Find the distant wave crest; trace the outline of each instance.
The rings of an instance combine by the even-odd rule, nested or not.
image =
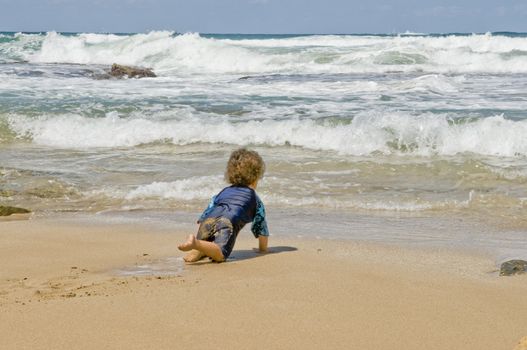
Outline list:
[[[439,36],[406,35],[388,36],[320,35],[277,38],[204,37],[196,33],[177,34],[167,31],[154,31],[149,33],[125,35],[105,34],[83,34],[67,35],[54,32],[43,34],[20,34],[0,38],[0,62],[26,61],[44,63],[109,64],[116,62],[126,64],[153,67],[160,75],[168,75],[184,73],[251,74],[287,73],[342,73],[413,72],[464,73],[470,72],[527,73],[527,37],[484,34],[464,36],[459,35]]]

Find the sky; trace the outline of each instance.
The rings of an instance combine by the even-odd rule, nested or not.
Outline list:
[[[220,33],[292,33],[344,34],[351,33],[403,33],[407,31],[417,33],[449,33],[453,32],[480,33],[498,31],[527,32],[527,0],[383,0],[189,0],[185,1],[175,0],[0,0],[0,31],[106,32],[125,33],[164,30],[180,32]]]

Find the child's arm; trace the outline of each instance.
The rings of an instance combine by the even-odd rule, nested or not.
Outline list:
[[[251,230],[256,238],[259,240],[259,244],[258,251],[262,253],[267,252],[268,244],[268,240],[269,232],[266,220],[265,208],[262,201],[257,197],[257,203],[256,214],[252,223]]]
[[[260,236],[258,237],[259,243],[259,247],[258,249],[260,253],[264,253],[267,252],[268,244],[268,236]]]

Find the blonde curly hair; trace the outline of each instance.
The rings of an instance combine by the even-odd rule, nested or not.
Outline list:
[[[232,152],[228,161],[225,173],[225,180],[229,183],[233,185],[248,186],[254,183],[258,180],[262,178],[265,171],[265,164],[262,158],[257,152],[245,148],[241,148]]]

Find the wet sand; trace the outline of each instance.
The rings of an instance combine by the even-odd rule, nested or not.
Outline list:
[[[257,242],[243,231],[230,261],[221,265],[205,261],[184,267],[176,246],[187,234],[153,226],[104,224],[87,225],[68,221],[35,219],[28,221],[0,222],[0,337],[3,349],[172,349],[180,348],[291,349],[513,349],[521,338],[527,335],[527,276],[499,277],[492,257],[431,248],[413,249],[337,240],[317,240],[270,237],[271,254],[260,255],[252,251]],[[122,271],[143,271],[145,267],[158,267],[153,274],[123,276]]]

